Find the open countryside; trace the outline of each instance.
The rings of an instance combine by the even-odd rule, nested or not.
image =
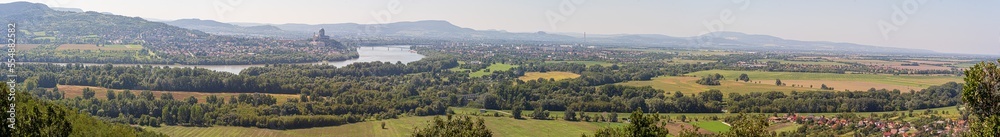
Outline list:
[[[1000,13],[1000,2],[974,1],[936,1],[931,4],[907,1],[743,1],[721,2],[691,1],[408,1],[382,0],[354,1],[268,1],[248,2],[220,1],[209,4],[224,10],[155,11],[159,9],[190,9],[208,4],[174,4],[165,0],[137,2],[87,1],[83,4],[35,0],[0,3],[0,22],[8,22],[6,50],[0,50],[7,61],[0,86],[0,118],[6,126],[0,129],[0,137],[40,136],[49,137],[304,137],[321,136],[344,137],[876,137],[1000,137],[1000,88],[1000,50],[988,24],[1000,24],[1000,20],[969,16],[978,13]],[[913,8],[932,9],[910,14]],[[901,15],[915,18],[899,22]],[[843,6],[851,4],[852,10],[845,12]]]
[[[180,126],[142,127],[148,130],[161,132],[171,136],[202,136],[209,137],[232,136],[271,136],[280,137],[303,136],[334,136],[343,137],[366,136],[387,136],[398,137],[411,136],[413,129],[429,123],[434,117],[430,116],[423,117],[406,117],[395,119],[364,122],[331,127],[325,127],[304,129],[280,130],[240,127],[217,126],[213,127],[188,127]],[[625,124],[613,122],[584,122],[557,120],[536,120],[532,119],[518,120],[509,120],[509,109],[500,113],[501,117],[492,116],[498,110],[489,110],[484,113],[479,113],[477,109],[465,108],[452,108],[458,114],[454,116],[468,116],[484,118],[486,123],[495,136],[507,137],[540,135],[549,136],[570,136],[582,133],[589,134],[593,130],[603,127],[621,127]],[[676,136],[681,132],[672,131],[694,130],[695,126],[699,128],[697,132],[708,134],[715,134],[730,130],[731,127],[724,124],[720,121],[710,119],[736,115],[736,114],[702,113],[694,113],[690,114],[681,113],[677,114],[657,114],[663,117],[671,117],[673,122],[668,122],[663,127],[670,129],[672,135]],[[917,117],[927,117],[922,113],[929,110],[938,113],[948,113],[944,117],[955,118],[960,116],[954,106],[922,110],[915,110]],[[774,131],[789,131],[801,126],[801,124],[789,123],[772,124],[768,129]],[[824,116],[831,117],[840,113],[797,113],[803,116]],[[863,112],[855,114],[860,116],[877,115],[884,115],[901,112]],[[563,111],[551,111],[552,117],[563,117]],[[617,113],[622,118],[627,118],[630,113]],[[607,113],[597,112],[586,112],[590,114],[607,115]],[[688,119],[684,123],[679,119],[682,115]],[[386,123],[386,128],[381,128],[381,123]],[[335,132],[343,134],[331,134],[327,132]],[[918,120],[912,118],[907,120]]]

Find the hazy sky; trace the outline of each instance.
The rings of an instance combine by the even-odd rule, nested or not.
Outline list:
[[[1000,55],[1000,1],[896,0],[861,0],[857,1],[839,0],[661,0],[154,0],[28,0],[32,2],[44,3],[52,7],[65,7],[78,8],[88,11],[110,12],[115,14],[158,19],[176,19],[193,18],[217,20],[222,22],[289,23],[321,24],[326,23],[372,23],[429,20],[445,20],[459,26],[481,30],[493,29],[520,32],[546,31],[551,32],[585,32],[593,34],[660,34],[685,37],[718,30],[771,35],[788,39],[818,41],[846,42],[882,46],[925,49],[950,53],[967,53]]]

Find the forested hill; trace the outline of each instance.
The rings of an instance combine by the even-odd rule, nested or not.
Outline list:
[[[15,95],[14,110],[14,115],[7,112],[0,116],[3,121],[3,126],[0,130],[0,136],[6,137],[27,136],[44,136],[48,137],[79,136],[83,137],[100,136],[130,137],[141,136],[145,137],[166,136],[162,134],[148,131],[122,124],[109,123],[95,118],[85,114],[78,113],[71,108],[58,104],[43,100],[37,99],[31,96],[26,92],[19,92]],[[5,84],[0,84],[0,92],[3,99],[0,102],[0,109],[6,111],[10,109],[12,102],[8,101],[9,87]],[[11,114],[16,116],[13,129],[8,127],[9,124],[8,119]]]
[[[36,45],[22,50],[19,61],[30,62],[95,63],[154,64],[197,64],[206,65],[295,63],[344,60],[357,57],[356,52],[333,39],[324,39],[314,43],[312,39],[284,40],[270,38],[215,35],[200,31],[181,28],[163,23],[150,21],[137,17],[131,17],[93,12],[74,12],[54,10],[42,4],[23,2],[0,4],[0,22],[16,23],[17,42],[21,44]]]
[[[17,28],[20,34],[18,38],[20,43],[42,44],[49,43],[107,44],[114,43],[131,44],[156,43],[162,43],[171,41],[207,39],[213,36],[203,32],[175,27],[163,23],[147,21],[142,18],[103,14],[96,12],[78,12],[56,11],[43,4],[24,2],[0,4],[0,21],[6,23],[10,22],[17,23]]]

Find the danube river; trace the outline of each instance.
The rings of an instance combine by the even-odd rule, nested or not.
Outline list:
[[[416,53],[409,50],[410,45],[396,45],[392,46],[364,47],[359,47],[357,50],[360,58],[341,61],[320,62],[306,63],[299,63],[302,64],[327,65],[335,65],[333,66],[341,67],[358,62],[373,62],[375,61],[390,62],[394,63],[398,61],[399,62],[407,63],[419,60],[425,57],[425,56]],[[264,64],[258,65],[151,65],[154,66],[185,67],[203,68],[216,71],[228,72],[237,74],[244,69],[251,67],[264,66]],[[88,66],[103,65],[105,64],[87,63],[82,63]],[[53,64],[64,65],[70,63],[51,63]],[[112,64],[115,65],[137,65],[135,64]],[[36,61],[31,63],[37,63]]]

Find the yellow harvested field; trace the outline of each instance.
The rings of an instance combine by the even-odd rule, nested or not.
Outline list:
[[[581,75],[575,73],[567,72],[553,71],[555,72],[548,72],[544,73],[538,72],[528,72],[524,74],[525,75],[518,78],[519,79],[523,81],[536,80],[539,78],[542,78],[547,80],[551,78],[552,79],[558,80],[581,77],[579,76]]]

